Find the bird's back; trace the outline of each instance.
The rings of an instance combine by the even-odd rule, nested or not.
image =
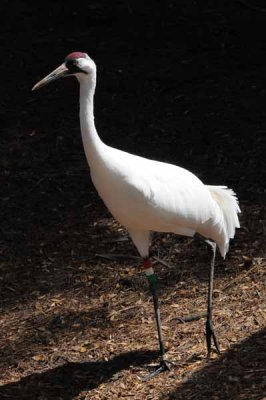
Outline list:
[[[221,249],[226,239],[226,224],[222,208],[217,200],[217,196],[193,174],[187,170],[174,165],[151,160],[130,154],[107,146],[106,152],[99,166],[91,171],[93,181],[97,190],[108,208],[115,218],[130,231],[150,231],[171,232],[192,237],[196,231],[216,241]]]

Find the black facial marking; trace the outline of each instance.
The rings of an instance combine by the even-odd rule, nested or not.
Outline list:
[[[76,59],[66,58],[65,63],[66,67],[68,68],[69,74],[82,73],[88,74],[87,73],[87,72],[81,69],[78,65],[78,63]]]

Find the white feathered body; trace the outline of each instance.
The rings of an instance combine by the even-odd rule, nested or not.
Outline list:
[[[237,200],[233,191],[222,186],[206,186],[193,174],[187,170],[173,165],[156,161],[133,155],[105,145],[99,138],[94,124],[93,105],[96,80],[96,67],[92,63],[92,72],[90,77],[80,76],[80,119],[82,136],[84,148],[90,168],[92,180],[100,196],[112,214],[128,231],[141,256],[146,258],[149,253],[149,237],[151,231],[166,232],[171,232],[182,235],[192,236],[197,232],[207,238],[214,240],[218,245],[221,255],[225,257],[229,244],[229,240],[234,237],[235,228],[239,227],[238,215],[239,209]]]
[[[196,176],[187,170],[173,165],[152,160],[133,155],[104,145],[100,162],[91,169],[91,176],[97,191],[112,214],[129,232],[141,255],[147,256],[150,231],[165,232],[171,232],[182,235],[192,236],[197,232],[204,236],[213,240],[217,243],[223,257],[226,253],[230,237],[234,237],[234,228],[239,226],[237,215],[238,207],[232,192],[223,187],[213,187],[204,185]],[[234,227],[232,231],[228,230],[224,208],[224,197],[229,198],[231,203],[228,210],[229,219],[234,218]]]

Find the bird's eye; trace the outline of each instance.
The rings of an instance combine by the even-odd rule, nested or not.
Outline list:
[[[70,60],[66,60],[65,64],[71,74],[79,73],[83,73],[87,74],[87,72],[83,70],[79,67],[78,62],[76,59],[68,59]]]
[[[66,66],[70,71],[77,66],[77,64],[76,60],[75,60],[69,59],[71,60],[67,60],[65,64],[66,64]]]

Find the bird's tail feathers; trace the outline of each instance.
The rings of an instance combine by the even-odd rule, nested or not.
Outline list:
[[[215,201],[219,206],[222,212],[224,220],[226,230],[226,234],[227,238],[226,243],[224,250],[224,257],[228,250],[230,238],[233,238],[235,234],[235,229],[240,227],[238,216],[237,214],[241,212],[236,194],[233,190],[224,186],[208,186],[212,196]]]

